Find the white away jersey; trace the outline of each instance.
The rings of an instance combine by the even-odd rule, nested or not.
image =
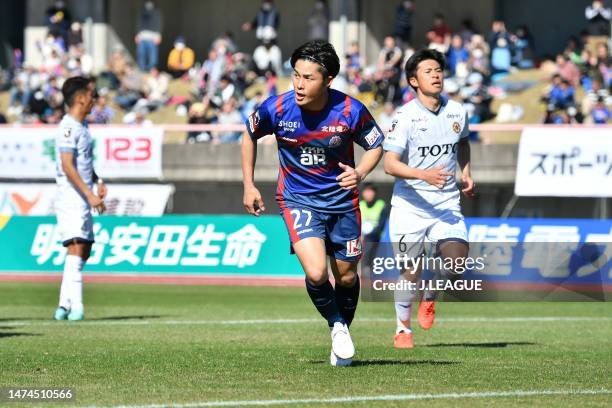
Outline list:
[[[87,185],[91,188],[93,187],[93,146],[91,136],[86,124],[78,122],[71,116],[66,114],[60,122],[55,139],[56,173],[56,182],[61,191],[71,190],[79,194],[84,199],[81,195],[68,179],[62,168],[60,154],[62,152],[72,152],[75,166],[80,176]]]
[[[469,133],[467,113],[460,103],[443,98],[439,111],[435,114],[426,108],[416,98],[400,108],[395,115],[392,125],[384,142],[384,150],[401,154],[401,161],[405,163],[410,167],[426,170],[443,165],[445,171],[455,174],[457,161],[457,152],[459,140],[467,137]],[[441,190],[422,180],[396,178],[394,189],[392,204],[399,204],[396,196],[420,208],[435,207],[448,202],[443,208],[449,208],[458,204],[459,195],[454,176],[449,176],[448,181]]]

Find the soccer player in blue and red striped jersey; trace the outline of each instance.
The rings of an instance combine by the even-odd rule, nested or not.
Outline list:
[[[381,158],[384,135],[364,105],[351,97],[329,87],[339,71],[339,59],[332,45],[324,41],[311,41],[296,49],[291,58],[293,91],[268,98],[247,120],[248,133],[242,141],[242,160],[245,209],[257,217],[266,209],[261,195],[254,183],[254,170],[258,139],[269,134],[275,134],[279,150],[280,168],[276,198],[288,231],[292,250],[297,255],[305,273],[306,288],[313,303],[330,327],[332,342],[331,365],[349,365],[355,352],[348,328],[353,320],[359,296],[359,281],[357,266],[362,251],[360,239],[361,231],[358,185],[372,170]],[[366,150],[358,166],[354,161],[354,142]],[[336,284],[334,288],[329,281],[326,254],[329,258]]]

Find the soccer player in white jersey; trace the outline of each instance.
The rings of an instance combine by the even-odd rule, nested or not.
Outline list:
[[[86,124],[85,119],[93,107],[96,96],[95,84],[89,78],[75,77],[66,80],[62,87],[62,93],[67,109],[67,113],[60,122],[55,139],[56,148],[56,180],[58,189],[55,205],[58,226],[63,243],[67,250],[60,293],[59,306],[54,315],[54,320],[82,320],[84,316],[82,289],[82,269],[89,256],[94,239],[91,209],[101,213],[105,210],[104,198],[107,192],[106,186],[93,170],[93,151],[92,138]],[[97,194],[94,190],[94,183],[97,183]]]
[[[466,112],[461,104],[442,97],[445,64],[444,57],[440,52],[429,49],[422,49],[413,54],[406,64],[405,69],[407,80],[416,93],[416,98],[400,108],[396,114],[384,144],[384,171],[396,178],[391,204],[389,227],[391,242],[396,243],[402,242],[405,253],[410,257],[418,258],[425,254],[427,242],[433,244],[434,250],[426,255],[435,255],[452,262],[452,267],[438,272],[443,279],[456,279],[464,269],[458,267],[468,254],[467,232],[460,206],[460,193],[455,180],[457,162],[461,171],[462,191],[468,197],[474,196],[474,184],[470,172],[470,149],[468,141],[468,121]],[[413,342],[410,321],[412,301],[416,298],[413,292],[399,298],[396,291],[396,303],[397,327],[394,343],[395,348],[413,348]],[[425,291],[419,307],[418,320],[422,328],[428,330],[433,324],[435,313],[435,291]],[[403,271],[399,280],[416,281],[422,271],[421,264],[413,263],[409,269]]]

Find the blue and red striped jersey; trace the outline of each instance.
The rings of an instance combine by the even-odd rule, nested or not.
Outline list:
[[[335,178],[344,171],[339,166],[340,162],[355,168],[353,141],[366,150],[377,148],[383,143],[384,135],[365,106],[357,100],[341,92],[331,89],[326,107],[321,112],[310,112],[300,108],[296,103],[293,91],[270,97],[254,112],[247,118],[246,125],[251,138],[255,140],[270,134],[275,134],[279,150],[280,168],[276,198],[282,209],[286,203],[298,204],[317,211],[331,213],[341,213],[358,209],[359,189],[349,191],[341,188]]]

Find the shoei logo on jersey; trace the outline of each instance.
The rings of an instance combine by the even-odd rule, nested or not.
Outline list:
[[[338,146],[341,145],[342,141],[342,139],[340,136],[336,135],[335,135],[333,136],[332,136],[329,142],[329,147],[333,148]]]
[[[351,240],[347,241],[347,245],[346,256],[349,257],[361,255],[362,251],[361,243],[359,239],[353,239],[355,240]]]
[[[282,127],[284,131],[293,132],[297,129],[300,128],[300,122],[294,121],[287,121],[281,120],[279,123],[279,127]]]
[[[325,148],[319,147],[300,147],[301,152],[300,159],[300,163],[305,166],[322,165],[326,165],[326,159]]]
[[[454,122],[452,126],[452,130],[456,133],[460,133],[461,129],[461,127],[459,123],[458,122]]]
[[[365,139],[369,146],[372,146],[378,139],[380,135],[380,133],[376,127],[374,127],[371,131],[365,138]]]
[[[71,134],[71,128],[66,128],[64,132],[64,136],[65,138],[69,138]]]
[[[249,116],[249,125],[251,132],[255,132],[259,124],[260,120],[259,112],[257,111],[255,112]]]

